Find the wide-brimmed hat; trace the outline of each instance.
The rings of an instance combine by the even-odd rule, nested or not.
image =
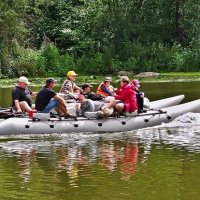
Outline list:
[[[56,83],[58,81],[53,78],[49,78],[47,79],[46,80],[46,85],[50,84],[51,83]]]
[[[23,83],[22,82],[27,84],[28,85],[31,83],[29,82],[27,77],[23,76],[21,76],[18,80],[19,83]]]
[[[67,72],[67,77],[72,76],[76,76],[79,75],[74,72],[74,71],[71,71]]]

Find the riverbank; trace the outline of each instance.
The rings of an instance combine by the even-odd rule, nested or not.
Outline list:
[[[160,73],[160,76],[158,77],[149,77],[139,78],[140,81],[143,82],[169,82],[167,81],[174,82],[181,82],[200,81],[200,72],[194,72],[186,73],[180,72],[176,72],[174,73]],[[103,79],[104,81],[104,76],[88,75],[90,76],[84,75],[86,76],[78,76],[77,79],[77,84],[85,83],[96,84],[100,83]],[[0,88],[3,88],[12,87],[16,84],[17,78],[13,78],[11,79],[0,79]],[[43,78],[29,78],[30,83],[31,81],[31,86],[40,86],[44,85],[46,78],[47,77]],[[58,85],[61,85],[65,79],[65,77],[55,77],[56,80]],[[117,83],[119,79],[119,77],[115,75],[116,76],[112,76],[113,78],[113,83]],[[134,76],[130,76],[130,79],[138,79]]]

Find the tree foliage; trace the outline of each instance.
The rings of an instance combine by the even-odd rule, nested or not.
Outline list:
[[[73,68],[86,73],[95,73],[98,66],[99,73],[112,73],[121,69],[131,70],[136,72],[152,70],[159,71],[178,71],[199,70],[200,66],[199,60],[200,30],[200,14],[199,0],[102,0],[5,0],[0,2],[0,61],[1,75],[16,76],[19,66],[23,68],[24,73],[32,71],[43,76],[47,72],[57,72],[61,75],[64,75],[66,70]],[[30,70],[31,67],[36,70]],[[31,72],[29,75],[34,76]]]

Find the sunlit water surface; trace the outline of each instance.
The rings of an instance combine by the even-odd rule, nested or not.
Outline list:
[[[178,118],[173,122],[159,126],[131,132],[100,134],[85,133],[42,136],[24,136],[9,138],[1,137],[0,142],[0,199],[4,200],[11,199],[37,199],[44,200],[48,199],[57,200],[62,200],[66,199],[75,200],[92,199],[96,200],[101,199],[113,199],[117,200],[128,199],[199,199],[200,181],[200,114],[189,113]]]

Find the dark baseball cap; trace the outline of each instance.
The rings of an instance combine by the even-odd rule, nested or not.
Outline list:
[[[84,89],[88,87],[92,88],[93,86],[89,84],[85,83],[86,84],[82,84],[81,88],[82,86],[82,89]]]
[[[54,82],[55,83],[58,81],[53,78],[49,78],[46,80],[46,84],[49,84]]]

